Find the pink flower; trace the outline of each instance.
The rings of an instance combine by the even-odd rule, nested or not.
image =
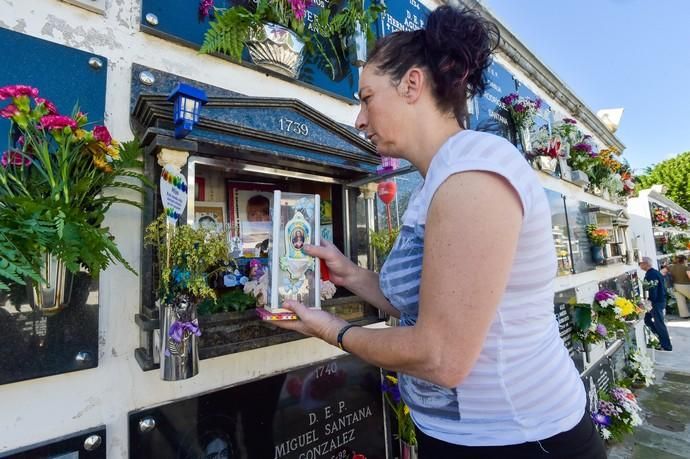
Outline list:
[[[40,123],[40,127],[44,129],[62,129],[66,127],[69,127],[73,129],[77,129],[77,124],[75,120],[68,116],[56,115],[46,115],[41,118]]]
[[[56,107],[53,103],[46,99],[39,97],[37,97],[33,100],[35,100],[36,104],[43,104],[49,114],[54,115],[58,114],[58,111]]]
[[[107,146],[107,145],[111,145],[112,141],[112,137],[108,130],[105,126],[96,126],[93,130],[93,135],[95,139],[103,143]]]
[[[39,93],[38,89],[25,85],[11,85],[0,88],[0,100],[4,100],[8,98],[13,98],[21,96],[26,96],[37,97]]]
[[[293,13],[295,17],[298,21],[302,21],[305,17],[307,8],[311,5],[311,0],[289,0],[290,5]]]
[[[32,161],[27,157],[18,152],[12,151],[5,151],[2,155],[0,159],[0,165],[5,168],[9,165],[18,166],[29,166]]]
[[[207,18],[209,16],[210,12],[214,7],[214,0],[201,0],[199,4],[199,16],[203,19]]]
[[[0,110],[0,117],[7,118],[11,118],[19,114],[20,113],[18,109],[15,105],[11,104],[4,108],[4,109]]]

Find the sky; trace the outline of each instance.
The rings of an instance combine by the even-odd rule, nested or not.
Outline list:
[[[690,150],[690,0],[480,0],[488,9],[595,113],[600,109],[621,107],[625,109],[616,136],[626,146],[623,156],[639,174],[646,167]]]

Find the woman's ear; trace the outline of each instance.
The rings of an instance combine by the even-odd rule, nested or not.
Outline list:
[[[399,87],[399,91],[408,103],[415,103],[422,94],[427,83],[425,71],[418,67],[411,67],[405,74],[401,80]]]

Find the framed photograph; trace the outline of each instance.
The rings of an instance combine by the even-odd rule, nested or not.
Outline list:
[[[195,201],[205,201],[205,182],[206,184],[205,178],[196,176],[194,179],[194,187]]]
[[[225,203],[219,202],[195,201],[194,214],[194,220],[195,226],[213,230],[222,230],[226,221]]]
[[[228,192],[229,226],[232,237],[241,239],[241,256],[248,257],[264,257],[268,255],[268,242],[271,236],[272,227],[271,222],[271,211],[273,204],[273,192],[277,186],[270,184],[264,184],[237,182],[228,182],[227,186]]]

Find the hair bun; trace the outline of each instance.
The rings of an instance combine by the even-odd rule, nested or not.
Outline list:
[[[437,88],[447,88],[450,94],[437,94],[441,97],[453,97],[452,90],[458,87],[466,87],[468,94],[472,96],[484,91],[486,84],[484,77],[484,72],[491,63],[491,55],[498,45],[500,35],[496,26],[482,17],[472,9],[459,9],[448,6],[442,6],[432,11],[427,20],[425,36],[428,62],[431,68]]]

